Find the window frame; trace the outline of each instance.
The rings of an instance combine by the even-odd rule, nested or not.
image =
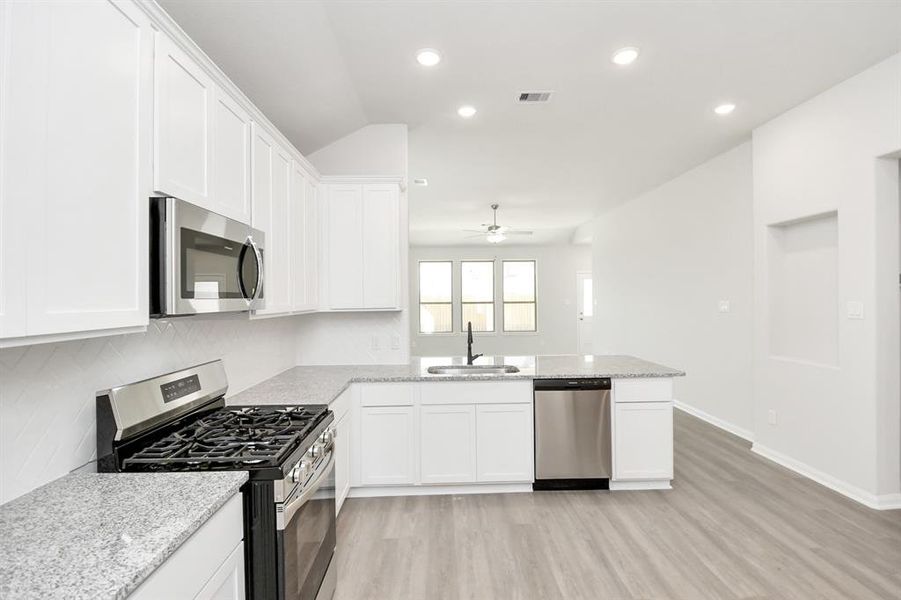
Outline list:
[[[538,304],[538,300],[537,293],[538,289],[537,280],[537,259],[501,259],[501,275],[500,279],[501,291],[500,299],[501,309],[501,330],[503,334],[516,335],[533,335],[539,333]],[[525,263],[530,261],[533,266],[533,301],[505,301],[504,265],[507,263]],[[534,328],[530,330],[506,330],[505,316],[507,304],[530,304],[534,305],[535,318],[534,321]]]
[[[436,259],[417,260],[417,309],[418,307],[417,318],[418,324],[417,329],[419,335],[430,336],[452,335],[455,334],[453,319],[454,312],[453,308],[454,300],[454,261],[451,259],[448,260]],[[424,263],[446,263],[450,265],[450,301],[446,302],[422,302],[421,277],[421,265]],[[432,305],[449,305],[451,308],[451,325],[449,330],[445,331],[440,331],[426,332],[422,330],[422,310],[421,308],[423,304]]]
[[[474,335],[492,335],[498,333],[497,320],[498,312],[497,307],[497,288],[498,282],[496,270],[498,261],[494,258],[488,259],[459,259],[460,287],[460,306],[459,310],[460,318],[460,333],[466,333],[466,326],[463,314],[465,305],[482,305],[491,304],[492,308],[492,320],[493,328],[489,330],[472,331]],[[490,301],[472,302],[463,301],[463,265],[466,263],[490,263],[492,266],[491,271],[492,279],[491,292],[492,296]]]

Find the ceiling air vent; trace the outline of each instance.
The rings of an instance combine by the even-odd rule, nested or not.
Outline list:
[[[552,92],[548,91],[534,91],[532,92],[522,92],[518,94],[517,101],[519,103],[543,103],[549,101]]]

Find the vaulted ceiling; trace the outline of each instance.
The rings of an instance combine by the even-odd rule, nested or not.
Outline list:
[[[500,203],[500,223],[536,231],[534,242],[567,241],[574,227],[603,210],[648,190],[748,138],[751,129],[901,49],[901,1],[673,1],[659,2],[367,1],[159,0],[174,18],[297,146],[307,154],[369,123],[408,123],[410,178],[428,178],[428,187],[410,186],[411,238],[418,243],[454,243],[464,241],[461,231],[489,220],[491,203]],[[624,68],[610,63],[612,51],[624,46],[640,46],[641,54],[635,64]],[[520,91],[553,90],[550,103],[521,106],[513,101]],[[415,61],[416,50],[426,47],[439,49],[444,60],[434,68],[424,68]],[[726,118],[714,114],[711,108],[723,101],[735,102],[737,109]],[[462,120],[455,111],[463,103],[479,109],[473,119]]]

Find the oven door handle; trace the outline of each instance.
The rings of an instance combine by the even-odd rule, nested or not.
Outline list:
[[[335,460],[334,452],[330,452],[328,460],[323,463],[317,470],[314,481],[296,497],[283,507],[283,521],[286,528],[297,512],[321,486],[326,479],[328,475],[329,470],[333,467]]]

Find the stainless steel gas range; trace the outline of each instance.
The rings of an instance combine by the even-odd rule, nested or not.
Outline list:
[[[247,470],[250,478],[242,489],[244,501],[244,537],[248,599],[257,600],[319,600],[332,598],[337,577],[332,559],[336,545],[334,461],[335,438],[332,414],[325,405],[285,406],[225,406],[224,398],[228,386],[223,364],[219,360],[97,393],[97,427],[98,471],[165,471]]]

